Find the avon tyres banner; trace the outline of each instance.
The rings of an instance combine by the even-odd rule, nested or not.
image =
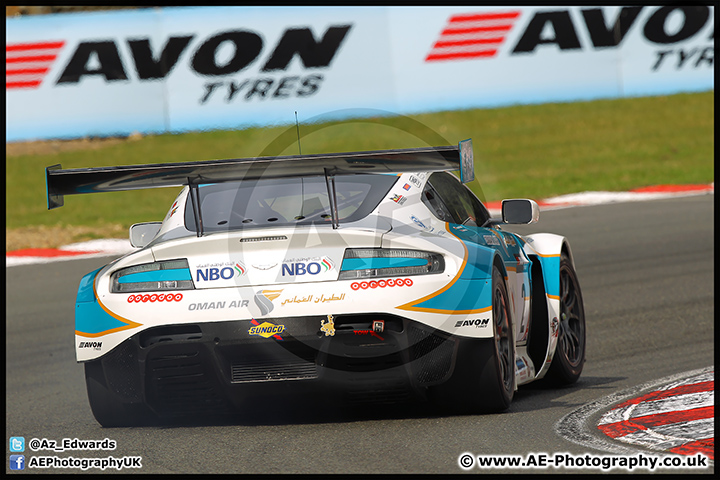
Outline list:
[[[323,115],[327,119],[346,117],[376,109],[397,114],[506,105],[713,90],[714,36],[714,8],[702,6],[647,7],[336,7],[196,7],[49,15],[6,19],[6,140],[120,135],[259,126],[292,123],[297,110],[301,121]]]
[[[395,85],[396,108],[405,112],[507,105],[515,103],[537,103],[665,94],[714,89],[714,8],[705,6],[641,7],[486,7],[390,9],[392,61],[399,81]]]
[[[37,18],[7,19],[7,140],[92,135],[123,135],[133,131],[154,132],[214,129],[292,123],[297,110],[303,119],[344,108],[392,108],[392,71],[387,53],[375,57],[375,52],[385,52],[388,42],[381,9],[351,8],[275,8],[222,7],[216,8],[176,8],[84,14],[60,14]]]

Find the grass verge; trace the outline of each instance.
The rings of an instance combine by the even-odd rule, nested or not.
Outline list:
[[[714,176],[714,91],[699,93],[570,103],[514,106],[503,108],[456,111],[300,126],[303,153],[318,153],[416,147],[454,143],[465,138],[473,138],[477,178],[482,190],[475,192],[488,201],[517,197],[540,199],[562,194],[595,190],[619,191],[655,184],[710,183]],[[294,126],[234,131],[217,131],[89,141],[7,144],[6,229],[7,249],[27,248],[42,245],[55,246],[91,238],[123,238],[132,223],[162,219],[179,189],[173,188],[73,196],[65,198],[65,207],[51,211],[46,210],[44,167],[60,163],[66,168],[139,164],[250,157],[266,154],[285,155],[298,153]]]

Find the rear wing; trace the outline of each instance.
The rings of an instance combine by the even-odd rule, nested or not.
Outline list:
[[[71,169],[63,170],[60,165],[54,165],[46,168],[47,205],[50,210],[64,205],[65,195],[166,187],[189,186],[197,223],[201,225],[197,187],[201,184],[256,180],[263,178],[280,178],[325,175],[332,210],[333,226],[337,229],[337,213],[334,207],[335,192],[333,176],[362,173],[398,173],[418,171],[435,171],[460,170],[462,181],[467,183],[474,178],[472,144],[469,138],[454,146],[448,146],[357,152],[283,156],[140,165]]]

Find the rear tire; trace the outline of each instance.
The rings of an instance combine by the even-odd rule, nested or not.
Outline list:
[[[585,362],[586,340],[586,325],[582,295],[576,273],[567,255],[563,252],[560,263],[560,317],[559,321],[557,345],[551,365],[546,377],[550,383],[561,385],[573,384],[579,379]]]
[[[509,407],[515,392],[515,358],[514,339],[506,285],[502,275],[497,267],[493,267],[492,284],[492,306],[493,338],[461,340],[454,374],[446,383],[436,387],[434,399],[452,410],[464,413],[486,413],[503,411]]]
[[[153,417],[149,409],[143,404],[134,404],[124,403],[118,400],[108,387],[101,361],[96,360],[85,363],[85,374],[88,397],[91,409],[96,420],[104,427],[126,427],[146,425],[152,421]]]

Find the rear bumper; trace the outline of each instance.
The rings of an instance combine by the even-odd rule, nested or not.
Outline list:
[[[334,319],[334,336],[320,330],[325,317],[299,317],[267,319],[262,321],[279,327],[263,330],[268,338],[249,333],[255,325],[245,320],[155,327],[134,335],[97,361],[101,363],[109,390],[122,403],[135,404],[144,403],[160,416],[208,413],[231,413],[252,405],[262,397],[304,394],[347,403],[371,401],[377,403],[394,403],[424,398],[428,387],[445,382],[454,371],[459,339],[403,317],[382,314],[341,315]],[[372,320],[384,320],[383,332],[372,331]]]

